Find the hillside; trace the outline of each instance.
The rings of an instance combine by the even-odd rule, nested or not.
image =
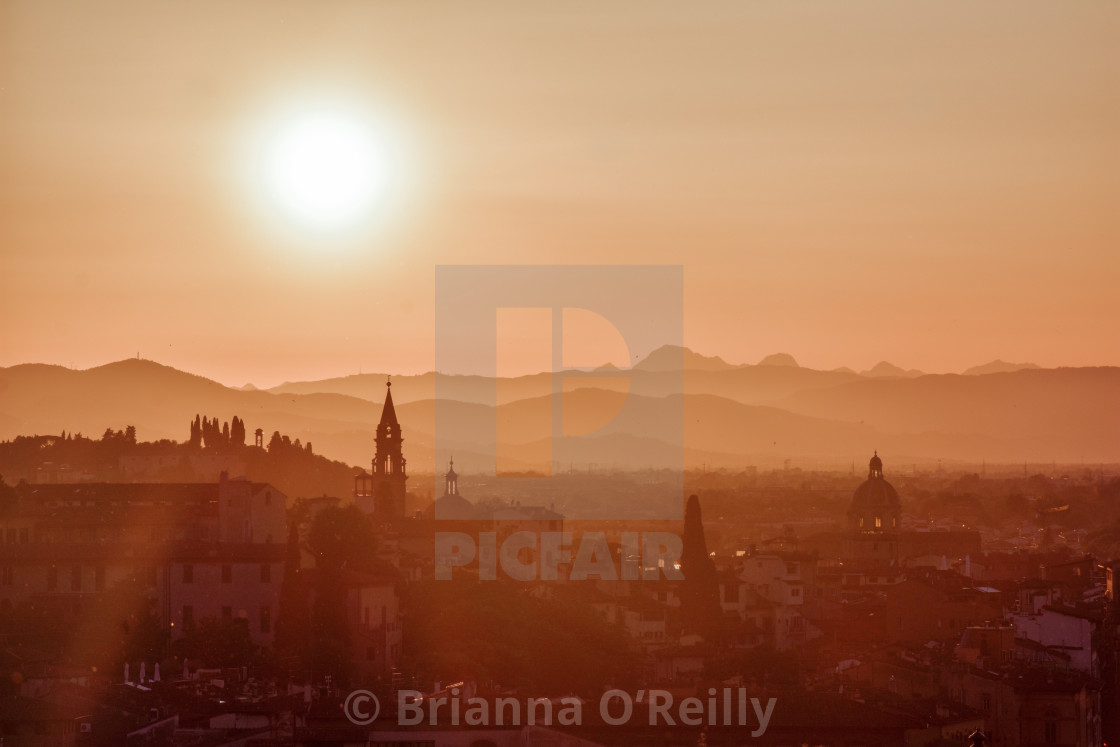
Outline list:
[[[852,373],[773,365],[711,367],[707,370],[693,369],[682,372],[645,370],[566,372],[563,416],[567,434],[607,425],[584,435],[570,435],[554,444],[556,461],[644,466],[671,459],[684,446],[687,463],[733,466],[779,463],[786,458],[842,465],[877,447],[916,461],[943,459],[974,461],[1115,461],[1120,443],[1120,426],[1111,414],[1120,410],[1120,368],[1028,369],[983,375],[935,375],[868,378]],[[365,465],[372,456],[373,431],[381,412],[386,379],[374,374],[317,383],[363,393],[315,392],[316,381],[287,386],[294,391],[236,389],[150,361],[127,360],[83,371],[33,364],[0,369],[0,438],[68,431],[93,435],[134,424],[141,440],[184,439],[193,416],[243,417],[249,430],[279,431],[315,444],[316,452],[352,465]],[[452,452],[466,469],[492,469],[499,436],[504,456],[515,458],[548,434],[540,419],[551,410],[541,393],[550,382],[547,374],[496,381],[483,378],[427,375],[394,378],[393,390],[413,472],[428,471]],[[676,435],[649,428],[671,415],[683,426]],[[439,444],[436,440],[436,391],[440,398]],[[621,417],[608,421],[608,416],[625,403]]]

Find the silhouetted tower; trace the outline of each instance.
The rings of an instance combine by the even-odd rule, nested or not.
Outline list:
[[[255,446],[259,448],[263,448],[263,429],[258,427],[255,431]]]
[[[371,514],[376,520],[390,521],[404,517],[406,485],[406,462],[402,452],[403,440],[391,393],[391,381],[386,381],[387,393],[380,421],[377,427],[375,438],[375,454],[372,461],[370,474],[363,472],[355,477],[355,503],[365,512]]]
[[[457,475],[453,468],[453,457],[449,464],[449,469],[445,476],[445,496],[458,496],[459,494],[457,486]]]

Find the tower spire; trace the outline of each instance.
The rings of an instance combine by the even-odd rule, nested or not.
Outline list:
[[[379,426],[379,431],[385,426],[398,426],[397,418],[395,413],[395,409],[391,393],[391,380],[387,377],[386,387],[387,391]]]

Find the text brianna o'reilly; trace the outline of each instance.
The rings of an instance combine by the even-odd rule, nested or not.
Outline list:
[[[603,693],[598,702],[598,715],[603,723],[613,726],[640,724],[651,726],[730,726],[751,727],[753,738],[765,733],[777,702],[777,698],[768,698],[764,706],[760,698],[748,696],[746,688],[708,688],[706,697],[686,697],[677,701],[671,692],[657,689],[639,690],[635,697],[623,690],[613,689]],[[579,726],[583,724],[585,702],[578,697],[566,697],[553,700],[542,698],[521,700],[511,697],[490,699],[477,697],[459,698],[458,688],[452,688],[449,698],[433,699],[416,690],[399,690],[397,696],[397,719],[400,726],[449,724],[453,726]]]

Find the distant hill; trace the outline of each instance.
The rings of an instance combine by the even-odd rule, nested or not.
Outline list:
[[[798,392],[773,403],[795,413],[836,420],[862,423],[888,433],[969,433],[1015,445],[999,449],[999,459],[1098,461],[1115,462],[1120,451],[1120,421],[1114,414],[1120,411],[1120,367],[1022,370],[981,376],[929,375],[911,379],[889,378],[860,380],[825,389]],[[975,457],[996,458],[982,453]]]
[[[567,371],[563,373],[566,385],[602,388],[604,377],[624,380],[630,392],[650,396],[664,396],[680,392],[682,365],[685,393],[715,394],[746,404],[762,404],[801,390],[831,386],[860,378],[853,372],[828,372],[793,366],[735,366],[720,359],[698,355],[686,349],[667,346],[656,351],[630,370],[604,366],[591,371]],[[492,405],[533,397],[551,389],[551,374],[543,373],[497,380],[481,376],[426,373],[418,376],[393,376],[394,401],[402,403],[435,398]],[[381,402],[384,396],[386,376],[382,374],[363,374],[315,381],[285,383],[267,391],[278,394],[336,393]]]
[[[1005,373],[1028,369],[1038,369],[1041,367],[1033,363],[1010,363],[997,359],[989,363],[972,367],[964,371],[964,375],[983,375],[997,373]]]
[[[704,356],[684,347],[669,345],[665,345],[650,353],[647,357],[634,364],[633,368],[642,371],[675,371],[684,370],[719,371],[737,368],[717,356]]]
[[[94,434],[92,438],[70,434],[64,439],[55,436],[21,437],[0,443],[0,473],[8,485],[23,479],[33,481],[69,480],[79,475],[83,481],[110,482],[210,482],[218,480],[220,471],[227,471],[230,475],[273,484],[291,498],[322,495],[348,496],[353,488],[353,467],[307,451],[305,445],[281,444],[270,449],[255,447],[252,443],[192,444],[168,441],[132,443],[125,438]]]
[[[604,462],[609,451],[625,466],[648,466],[656,455],[684,447],[686,458],[717,466],[780,462],[784,458],[812,459],[819,463],[847,462],[874,448],[915,459],[952,459],[1000,461],[1116,461],[1120,446],[1120,368],[1037,369],[982,375],[867,376],[787,366],[733,366],[700,356],[710,368],[685,370],[680,394],[680,371],[636,370],[565,372],[565,419],[589,419],[616,406],[625,391],[631,397],[630,416],[584,437],[562,439],[555,444],[557,460]],[[286,385],[270,391],[245,391],[148,361],[127,360],[83,371],[33,364],[0,369],[0,438],[68,431],[95,436],[133,424],[141,440],[185,439],[194,415],[244,418],[250,435],[259,426],[267,436],[274,430],[314,444],[316,453],[354,465],[367,465],[373,453],[373,430],[380,416],[386,381],[380,374]],[[435,453],[435,396],[443,403],[439,447],[454,450],[456,462],[471,470],[493,465],[494,435],[480,437],[477,424],[503,418],[506,454],[514,454],[542,436],[532,425],[551,386],[551,374],[501,379],[430,375],[393,378],[393,391],[413,471],[428,471],[448,456]],[[684,415],[681,438],[657,437],[646,424],[675,408]],[[353,388],[366,396],[314,390],[321,387]]]
[[[276,429],[306,442],[321,434],[373,428],[380,414],[380,403],[332,394],[294,395],[236,389],[150,361],[129,359],[85,370],[35,364],[0,369],[0,438],[12,438],[17,435],[56,434],[63,430],[97,436],[107,427],[117,430],[131,424],[137,427],[140,440],[151,441],[163,439],[184,440],[189,434],[189,423],[198,414],[227,420],[236,414],[245,420],[250,434],[259,426],[267,435]]]
[[[773,366],[792,367],[797,368],[799,365],[792,355],[784,353],[776,353],[765,357],[756,365],[763,366]]]
[[[886,361],[882,361],[870,369],[862,372],[862,376],[875,378],[884,377],[900,377],[911,378],[925,375],[921,371],[914,369],[907,370]]]

